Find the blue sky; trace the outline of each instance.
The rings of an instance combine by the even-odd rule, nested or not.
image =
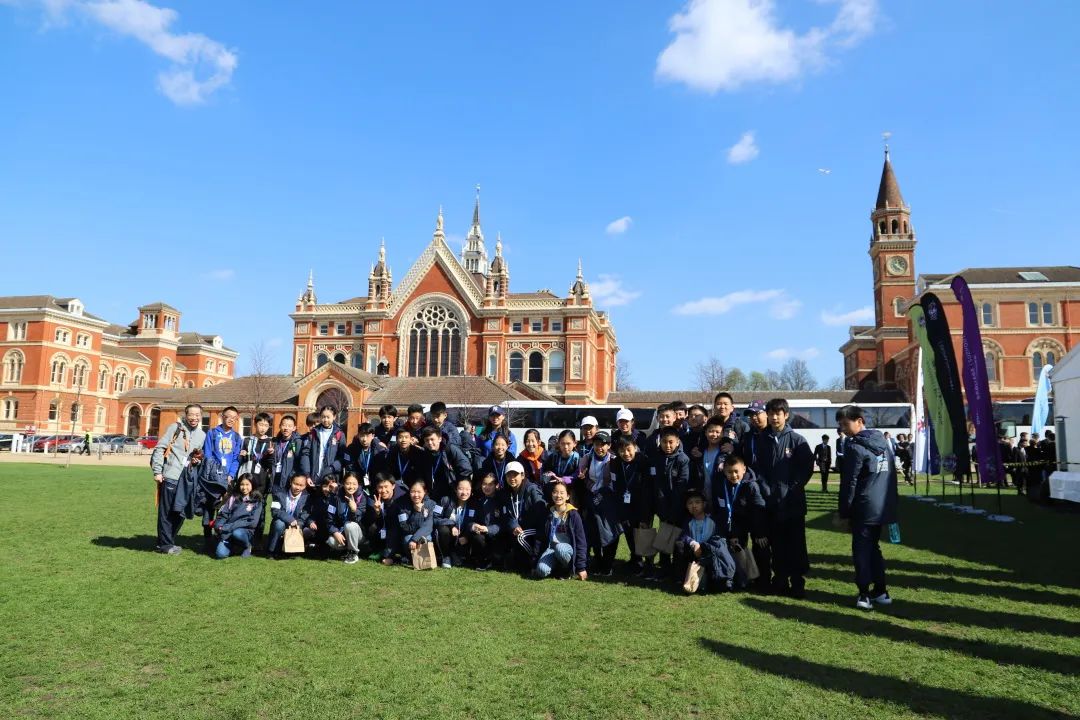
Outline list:
[[[610,310],[635,383],[653,389],[689,387],[698,361],[713,355],[743,369],[779,368],[786,356],[803,356],[821,381],[840,375],[847,321],[871,305],[871,271],[866,251],[882,156],[882,132],[890,131],[893,162],[918,235],[917,272],[951,272],[967,266],[1077,264],[1077,151],[1080,6],[1073,3],[917,2],[838,0],[565,3],[544,6],[493,2],[418,4],[0,0],[0,241],[5,269],[2,293],[73,295],[110,320],[128,323],[141,303],[162,299],[182,309],[184,328],[220,334],[243,354],[261,338],[274,345],[277,369],[288,369],[289,314],[311,267],[322,302],[362,295],[382,236],[397,280],[429,241],[440,203],[453,241],[468,230],[474,185],[482,186],[482,219],[490,250],[501,231],[514,291],[568,290],[580,257],[598,300]]]

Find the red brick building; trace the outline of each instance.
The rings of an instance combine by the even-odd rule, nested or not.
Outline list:
[[[181,331],[181,312],[161,302],[138,307],[138,319],[126,326],[116,325],[86,311],[80,300],[43,295],[0,297],[0,431],[22,430],[33,424],[41,433],[123,433],[131,435],[156,434],[161,415],[158,406],[127,400],[126,394],[156,388],[205,388],[233,378],[237,353],[223,345],[221,337]]]
[[[970,268],[949,274],[915,274],[916,235],[911,222],[911,208],[904,202],[887,150],[875,207],[871,212],[872,230],[869,251],[873,272],[874,326],[851,326],[848,341],[840,348],[845,364],[845,386],[850,389],[899,389],[914,399],[917,378],[918,346],[906,315],[909,305],[919,302],[923,293],[933,291],[944,305],[958,359],[962,358],[961,343],[963,323],[960,307],[949,285],[957,273],[968,282],[977,310],[993,400],[1019,400],[1033,396],[1041,366],[1054,363],[1080,341],[1080,268],[1071,266],[1051,267]]]

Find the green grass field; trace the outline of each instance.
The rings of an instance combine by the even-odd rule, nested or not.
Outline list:
[[[1002,526],[904,499],[901,507],[904,545],[885,547],[895,605],[868,613],[855,610],[848,537],[831,527],[835,496],[810,492],[809,543],[813,568],[806,601],[744,594],[685,597],[650,588],[615,582],[527,581],[514,576],[465,570],[422,572],[376,564],[234,558],[220,563],[192,551],[202,543],[196,522],[185,526],[179,558],[153,554],[154,510],[149,471],[129,468],[84,469],[0,464],[0,619],[0,709],[4,718],[460,718],[877,718],[894,717],[1017,718],[1069,717],[1080,713],[1080,515],[1035,507],[1010,493],[1004,508],[1023,522]],[[979,495],[979,506],[991,508],[991,496]]]

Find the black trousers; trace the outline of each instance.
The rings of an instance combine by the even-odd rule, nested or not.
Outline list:
[[[475,567],[484,568],[490,567],[492,564],[501,565],[502,561],[502,555],[499,551],[499,544],[492,539],[489,535],[477,533],[469,533],[469,553]]]
[[[177,488],[176,484],[171,484],[167,481],[163,481],[159,487],[159,494],[157,512],[157,548],[167,548],[176,544],[174,539],[179,533],[185,519],[183,514],[171,511],[174,502]]]
[[[886,592],[885,564],[880,547],[882,525],[869,525],[859,524],[852,527],[852,550],[855,572],[855,579],[860,595],[870,595],[872,586],[872,595],[877,596]]]
[[[596,546],[592,547],[593,557],[593,566],[596,572],[610,572],[613,568],[619,544],[619,536],[616,536],[615,540],[606,546]]]
[[[794,588],[802,588],[805,584],[804,576],[809,571],[809,562],[806,544],[805,517],[799,516],[770,522],[769,541],[772,563],[773,585],[789,585]]]
[[[828,465],[819,467],[821,478],[821,483],[823,492],[827,492],[827,486],[830,472],[830,468],[829,469]]]
[[[440,560],[449,559],[452,565],[456,567],[464,565],[468,554],[469,544],[461,544],[458,537],[454,537],[452,533],[452,526],[439,526],[436,533],[437,537]]]

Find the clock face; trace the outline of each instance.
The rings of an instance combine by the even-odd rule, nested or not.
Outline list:
[[[906,258],[902,256],[893,256],[888,259],[887,266],[891,275],[903,275],[907,273],[908,269],[908,262]]]

